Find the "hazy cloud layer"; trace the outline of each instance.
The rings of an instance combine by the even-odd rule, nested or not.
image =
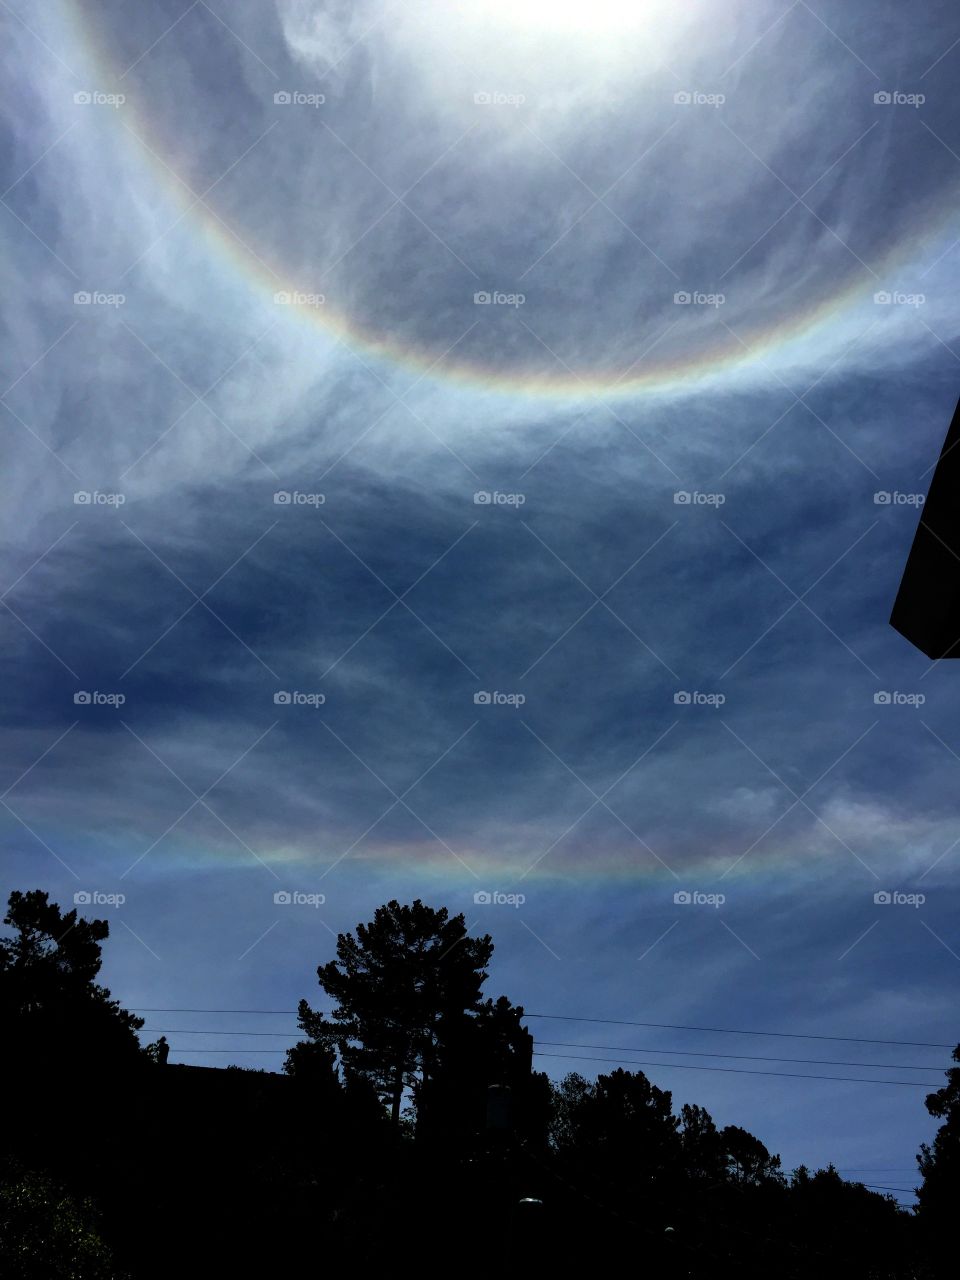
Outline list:
[[[10,885],[125,894],[111,937],[110,981],[130,1004],[291,1009],[334,939],[390,895],[447,902],[499,945],[491,983],[537,1011],[932,1041],[955,1041],[958,700],[954,670],[913,653],[886,622],[934,460],[956,398],[958,252],[951,231],[960,149],[952,89],[960,30],[947,6],[933,7],[922,30],[897,5],[696,5],[680,28],[661,4],[627,32],[565,4],[524,25],[521,5],[398,5],[158,3],[143,9],[86,0],[4,13],[3,264],[4,586],[4,851]],[[758,1131],[790,1161],[907,1165],[924,1130],[921,1089],[792,1083],[665,1069],[657,1079]],[[553,1024],[543,1040],[718,1051],[717,1038]],[[862,1048],[862,1061],[943,1062],[931,1051]],[[274,903],[277,891],[324,894],[323,907]],[[524,895],[520,907],[474,901],[492,891]],[[722,905],[675,901],[675,893],[723,895]],[[874,902],[875,893],[922,895],[922,904]],[[762,1041],[735,1041],[728,1052],[765,1053]]]

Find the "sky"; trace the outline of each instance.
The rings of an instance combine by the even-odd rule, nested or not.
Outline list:
[[[935,0],[916,11],[882,0],[636,2],[237,0],[4,1],[2,187],[3,701],[0,832],[5,890],[36,888],[111,923],[103,978],[126,1006],[148,1010],[275,1010],[279,1013],[148,1013],[147,1031],[167,1030],[175,1061],[279,1067],[302,995],[323,1008],[314,970],[333,956],[335,938],[391,898],[448,907],[497,944],[486,992],[571,1021],[531,1020],[544,1070],[594,1074],[630,1048],[656,1084],[758,1134],[788,1167],[832,1163],[867,1182],[913,1187],[915,1149],[935,1131],[922,1105],[959,1038],[960,692],[951,662],[931,663],[888,626],[889,613],[958,390],[960,122],[954,105],[960,14]],[[707,1027],[848,1039],[783,1039],[668,1028]]]

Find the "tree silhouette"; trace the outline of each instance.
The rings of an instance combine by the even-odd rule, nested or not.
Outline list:
[[[672,1115],[671,1094],[652,1085],[642,1072],[631,1073],[619,1068],[608,1075],[600,1075],[592,1085],[577,1074],[568,1075],[555,1090],[551,1139],[566,1175],[578,1183],[583,1179],[585,1192],[619,1213],[634,1213],[632,1206],[641,1205],[644,1214],[654,1214],[675,1182],[681,1158],[680,1122]]]
[[[445,908],[434,910],[418,899],[407,907],[394,900],[376,910],[373,921],[337,938],[337,959],[317,968],[319,984],[336,1005],[329,1020],[301,1000],[299,1023],[313,1041],[336,1045],[347,1076],[365,1076],[390,1105],[393,1124],[398,1126],[404,1092],[430,1078],[437,1067],[443,1028],[479,1008],[480,991],[494,946],[490,937],[468,938],[463,914],[451,917]]]
[[[780,1156],[772,1156],[762,1142],[753,1135],[738,1126],[727,1126],[721,1132],[719,1137],[728,1177],[738,1184],[759,1185],[765,1182],[783,1182],[783,1177],[780,1168]]]
[[[71,1063],[74,1070],[130,1065],[142,1056],[136,1033],[144,1021],[123,1009],[96,980],[101,964],[101,942],[109,936],[109,926],[105,920],[84,920],[75,909],[63,914],[57,904],[50,903],[46,891],[11,892],[4,924],[15,930],[12,937],[0,939],[0,1018],[18,1043],[17,1062],[25,1074],[63,1063],[72,1046],[81,1050],[81,1059]]]
[[[916,1276],[914,1218],[902,1210],[890,1196],[878,1194],[859,1183],[847,1181],[831,1165],[812,1174],[802,1165],[790,1177],[788,1204],[789,1217],[781,1231],[792,1236],[795,1251],[805,1248],[822,1260],[816,1269],[819,1275],[882,1277]]]
[[[502,996],[495,1001],[489,999],[478,1006],[476,1013],[462,1012],[446,1018],[439,1024],[431,1073],[414,1087],[418,1138],[442,1139],[449,1146],[456,1142],[469,1143],[485,1127],[489,1094],[492,1085],[504,1088],[509,1104],[509,1130],[541,1147],[545,1141],[551,1091],[546,1077],[532,1072],[533,1035],[521,1025],[523,1009]]]
[[[944,1121],[938,1130],[932,1145],[922,1143],[917,1162],[924,1181],[918,1191],[919,1216],[930,1237],[931,1251],[945,1275],[948,1257],[955,1266],[955,1231],[956,1209],[960,1192],[960,1066],[946,1070],[947,1084],[941,1089],[927,1096],[924,1104],[931,1115]],[[960,1044],[952,1052],[952,1060],[960,1064]]]
[[[693,1180],[712,1185],[722,1181],[727,1173],[726,1158],[721,1137],[712,1118],[705,1108],[692,1104],[684,1104],[681,1109],[680,1139],[683,1165],[689,1177]]]

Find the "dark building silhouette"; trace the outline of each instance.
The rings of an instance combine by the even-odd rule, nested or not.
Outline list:
[[[960,658],[960,406],[958,402],[927,496],[890,619],[891,625],[931,659]]]

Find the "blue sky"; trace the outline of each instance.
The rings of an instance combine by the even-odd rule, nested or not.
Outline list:
[[[344,930],[391,896],[448,905],[497,942],[489,990],[549,1014],[938,1043],[956,1042],[959,699],[951,663],[931,665],[886,623],[956,392],[959,128],[953,103],[960,25],[947,4],[775,3],[603,4],[165,0],[134,10],[116,0],[4,5],[5,131],[2,136],[4,552],[3,859],[8,886],[125,897],[121,905],[83,906],[113,920],[105,976],[129,1006],[291,1010]],[[917,1143],[932,1132],[919,1089],[649,1068],[656,1083],[758,1133],[786,1163],[909,1172]],[[535,1024],[543,1040],[662,1051],[771,1055],[897,1065],[854,1074],[937,1083],[948,1053],[931,1049],[755,1039],[572,1023]],[[292,1018],[154,1015],[152,1027],[290,1031]],[[182,1033],[174,1046],[239,1050],[262,1039]],[[276,1067],[280,1056],[245,1052],[236,1061]]]

